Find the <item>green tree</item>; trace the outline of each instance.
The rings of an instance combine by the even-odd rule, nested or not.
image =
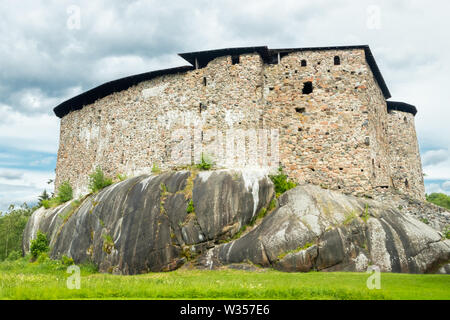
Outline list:
[[[426,200],[437,205],[450,210],[450,196],[447,195],[442,193],[431,193],[430,195],[426,195]]]
[[[73,190],[69,182],[67,181],[66,181],[62,183],[61,184],[58,189],[57,197],[59,201],[57,202],[63,203],[68,201],[72,199],[73,197]]]
[[[30,245],[30,251],[33,257],[33,258],[37,258],[41,253],[45,253],[49,250],[49,246],[48,240],[46,234],[38,230],[37,234],[35,239],[31,240]]]
[[[37,207],[29,208],[25,202],[22,206],[16,207],[13,205],[10,206],[7,212],[0,212],[0,260],[4,260],[9,256],[11,252],[16,251],[22,251],[22,238],[24,229],[28,220],[32,213]]]
[[[43,204],[42,203],[42,201],[47,200],[51,199],[50,198],[50,195],[48,194],[46,190],[44,190],[42,194],[38,197],[38,204],[37,204],[40,208]]]

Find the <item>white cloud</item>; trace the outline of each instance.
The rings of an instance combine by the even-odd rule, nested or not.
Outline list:
[[[11,171],[13,170],[5,169],[0,169],[0,179],[13,180],[18,180],[22,178],[23,174],[23,172]]]
[[[449,159],[450,159],[450,153],[448,150],[444,149],[440,149],[436,150],[429,150],[422,154],[422,158],[423,166],[435,165],[443,162]]]
[[[428,162],[428,164],[427,165],[423,165],[423,171],[426,175],[425,176],[425,180],[445,180],[450,179],[450,157],[448,157],[443,160],[440,158],[436,157],[431,159],[436,161],[434,162]]]
[[[30,162],[29,165],[33,167],[38,166],[43,166],[51,164],[55,157],[46,157],[41,159],[40,159]]]
[[[450,194],[450,179],[449,181],[445,181],[442,185],[443,189],[449,192]]]
[[[144,70],[148,71],[169,68],[179,64],[179,58],[174,54],[157,57],[159,58],[146,58],[135,55],[113,56],[109,56],[102,58],[95,62],[95,66],[94,67],[96,71],[92,78],[96,83],[100,83],[127,76],[140,73]],[[187,62],[183,64],[187,64]]]
[[[425,187],[426,191],[427,194],[436,193],[445,193],[445,192],[442,188],[440,184],[436,183],[428,183],[430,184],[425,183]]]
[[[29,204],[36,202],[38,197],[45,188],[49,193],[53,191],[53,184],[47,184],[47,181],[54,178],[54,173],[52,172],[37,171],[13,169],[6,169],[0,168],[0,211],[4,211],[12,204],[20,205],[25,202]],[[10,177],[4,175],[5,171]],[[10,179],[11,176],[14,179]]]
[[[58,146],[58,137],[59,119],[53,116],[47,114],[29,115],[25,115],[14,110],[10,107],[4,106],[0,106],[0,137],[0,146],[7,147],[16,148],[24,150],[30,150],[47,152],[56,154]]]

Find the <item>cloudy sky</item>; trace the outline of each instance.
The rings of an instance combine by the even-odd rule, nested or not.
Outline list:
[[[32,203],[44,188],[52,192],[52,185],[46,182],[54,177],[59,130],[59,120],[51,110],[64,100],[104,82],[132,74],[187,64],[175,53],[205,50],[226,47],[267,45],[272,48],[369,44],[394,99],[417,105],[416,126],[426,178],[426,192],[444,192],[450,195],[450,89],[450,44],[448,40],[450,1],[395,1],[281,1],[169,1],[83,1],[1,0],[0,7],[0,210],[5,210],[10,203]]]

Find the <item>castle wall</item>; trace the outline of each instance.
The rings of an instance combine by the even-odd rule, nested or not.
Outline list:
[[[309,51],[292,53],[282,58],[280,65],[265,65],[265,76],[264,93],[266,121],[272,126],[280,125],[280,150],[282,162],[288,173],[298,181],[319,184],[326,187],[356,193],[363,193],[377,186],[389,186],[389,173],[385,165],[387,154],[381,123],[386,121],[386,104],[383,96],[375,81],[365,59],[363,50],[335,51],[330,50],[325,52]],[[302,94],[304,81],[311,81],[313,85],[313,92],[309,94]],[[334,65],[334,58],[336,55],[340,57],[341,65]],[[300,60],[306,60],[307,65],[302,68]]]
[[[164,170],[185,164],[198,163],[203,152],[213,159],[218,167],[263,166],[274,172],[281,164],[287,173],[299,182],[308,182],[351,193],[368,193],[375,188],[391,186],[389,151],[385,133],[387,121],[386,103],[367,63],[362,49],[348,50],[306,51],[294,52],[282,57],[279,64],[265,64],[258,54],[241,54],[239,64],[232,64],[230,55],[211,60],[206,67],[178,74],[162,76],[105,97],[62,118],[55,186],[66,180],[70,181],[77,195],[87,192],[88,174],[100,165],[107,175],[114,177],[119,173],[130,176],[150,172],[153,164]],[[312,81],[313,93],[301,94],[305,81]],[[340,56],[341,65],[333,65],[334,55]],[[303,59],[307,61],[307,67],[300,66]]]
[[[62,118],[55,187],[65,180],[70,181],[77,195],[87,193],[88,175],[99,165],[107,175],[114,177],[119,174],[130,176],[151,172],[153,164],[163,170],[200,161],[202,150],[194,150],[194,141],[204,145],[206,154],[210,155],[219,167],[237,167],[248,164],[237,156],[232,159],[225,157],[226,149],[243,149],[247,152],[257,133],[259,114],[257,103],[262,94],[254,88],[261,87],[262,79],[262,60],[258,54],[249,54],[240,56],[241,63],[232,65],[230,57],[220,57],[209,63],[207,67],[179,74],[162,76],[139,84],[126,90],[107,96],[80,110],[74,111]],[[227,146],[227,135],[229,144],[233,137],[236,142],[231,146]],[[250,135],[243,130],[253,129],[254,133]],[[224,148],[214,148],[217,142]],[[185,149],[192,149],[190,154],[186,154]],[[256,158],[256,151],[253,151],[253,157],[246,158]],[[278,167],[278,163],[274,163],[272,167]]]
[[[423,174],[421,161],[418,142],[415,129],[414,115],[410,113],[395,110],[391,110],[388,114],[388,132],[389,148],[392,160],[390,163],[394,188],[417,199],[425,200],[425,194]]]

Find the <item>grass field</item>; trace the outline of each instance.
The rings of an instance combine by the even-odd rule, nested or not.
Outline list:
[[[301,273],[285,273],[272,270],[251,271],[229,270],[208,271],[190,270],[179,270],[167,273],[154,273],[132,276],[121,276],[96,273],[92,266],[81,266],[81,289],[69,290],[66,285],[67,278],[66,267],[59,262],[48,260],[30,263],[26,257],[12,262],[0,262],[0,299],[450,299],[450,275],[418,275],[381,273],[381,289],[370,290],[365,286],[369,275],[364,273],[346,273],[342,272],[330,273],[319,272]]]

